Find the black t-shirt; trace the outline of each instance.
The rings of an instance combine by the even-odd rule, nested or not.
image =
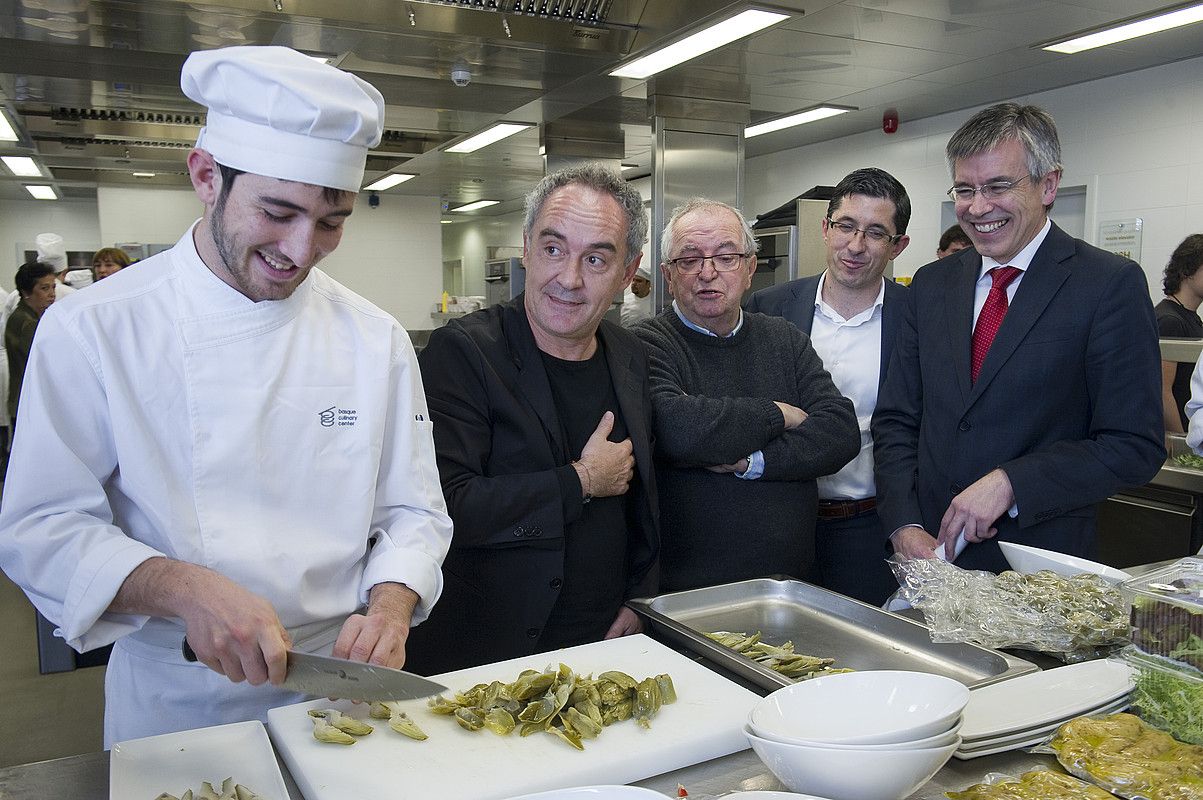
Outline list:
[[[551,649],[600,640],[608,629],[624,599],[627,570],[629,499],[633,490],[622,496],[594,498],[583,506],[580,517],[565,527],[565,568],[559,596],[539,641],[541,649]],[[620,411],[601,340],[593,357],[583,361],[566,361],[541,353],[563,434],[573,459],[577,459],[607,410],[615,414],[615,423],[608,440],[618,443],[629,436]]]
[[[1186,308],[1174,300],[1168,297],[1156,305],[1155,309],[1160,337],[1171,338],[1203,339],[1203,322],[1196,312]],[[1172,387],[1172,391],[1181,419],[1183,430],[1186,430],[1187,422],[1185,406],[1191,395],[1190,383],[1194,365],[1189,363],[1179,362],[1177,367]]]

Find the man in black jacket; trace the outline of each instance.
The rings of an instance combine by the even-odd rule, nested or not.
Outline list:
[[[594,164],[550,174],[527,196],[524,241],[527,292],[513,301],[472,314],[435,331],[419,359],[432,418],[441,483],[456,530],[444,568],[445,588],[436,612],[411,634],[407,667],[429,674],[639,632],[638,618],[622,604],[627,598],[654,593],[658,533],[646,359],[635,336],[602,319],[613,297],[630,283],[639,263],[648,228],[639,193],[615,173]]]

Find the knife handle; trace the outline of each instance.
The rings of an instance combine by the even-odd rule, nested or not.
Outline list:
[[[198,658],[185,637],[182,643],[182,651],[184,659],[188,662],[197,662]]]

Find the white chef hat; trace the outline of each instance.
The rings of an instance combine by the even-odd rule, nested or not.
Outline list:
[[[186,96],[208,108],[206,126],[201,130],[196,146],[209,151],[218,163],[250,173],[356,192],[360,189],[368,150],[380,142],[383,129],[384,101],[380,92],[360,78],[282,46],[237,46],[191,53],[182,69],[181,86]]]
[[[62,236],[54,233],[41,233],[34,238],[37,251],[37,260],[52,267],[56,274],[65,271],[68,267],[64,240]]]
[[[637,269],[635,275],[649,281],[651,280],[651,273],[649,269],[645,266],[640,265]]]

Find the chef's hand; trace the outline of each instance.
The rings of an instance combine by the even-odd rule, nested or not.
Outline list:
[[[643,627],[642,621],[634,611],[623,605],[616,616],[614,621],[606,633],[603,639],[611,639],[643,632]]]
[[[790,404],[778,401],[773,401],[783,414],[786,430],[790,430],[799,427],[808,415],[804,410]]]
[[[614,428],[614,413],[607,411],[603,415],[597,427],[586,443],[578,460],[573,463],[581,482],[583,493],[593,497],[604,497],[622,495],[627,491],[634,474],[633,448],[629,437],[620,442],[611,442],[607,438]]]
[[[352,614],[343,625],[332,652],[332,656],[398,669],[404,665],[406,655],[405,649],[414,610],[419,602],[419,596],[411,588],[399,583],[386,582],[374,585],[369,596],[369,605],[365,614]]]
[[[749,463],[746,457],[733,464],[708,466],[706,469],[712,472],[721,474],[738,473],[743,473],[747,471]]]
[[[935,548],[938,541],[919,526],[906,526],[895,532],[890,538],[895,552],[907,559],[918,558],[935,558]]]
[[[964,530],[966,542],[977,543],[993,537],[998,533],[993,523],[1004,515],[1015,502],[1013,489],[1006,473],[1001,469],[994,469],[954,497],[942,519],[937,542],[947,548],[953,548],[960,533]]]

